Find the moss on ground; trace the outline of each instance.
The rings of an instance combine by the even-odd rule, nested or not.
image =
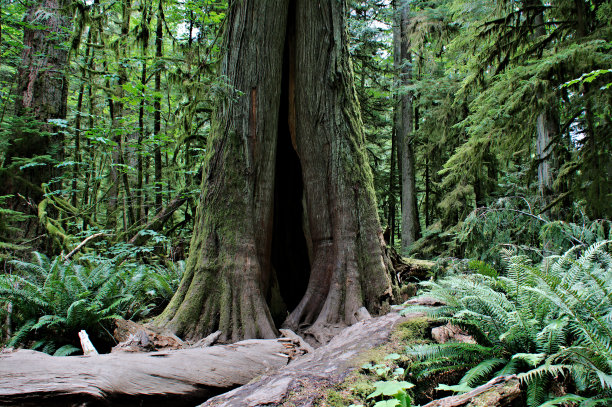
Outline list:
[[[403,355],[405,347],[410,344],[427,343],[429,334],[430,322],[426,317],[418,317],[409,319],[397,325],[388,342],[361,355],[355,359],[354,363],[360,367],[347,376],[343,382],[325,391],[313,405],[323,407],[346,407],[352,404],[369,406],[374,403],[366,397],[374,391],[374,382],[381,380],[392,380],[395,369],[405,367],[409,362],[409,358]],[[403,374],[397,380],[404,380]],[[364,367],[370,365],[370,368]]]

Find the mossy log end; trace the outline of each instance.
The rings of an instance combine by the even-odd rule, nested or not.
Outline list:
[[[510,407],[524,405],[521,401],[521,395],[520,382],[516,375],[509,375],[507,376],[499,376],[467,393],[459,395],[447,397],[427,403],[424,407]]]
[[[289,359],[286,342],[274,340],[247,340],[230,345],[147,353],[118,353],[84,357],[53,357],[43,353],[27,350],[0,354],[0,406],[82,406],[112,405],[116,406],[155,405],[192,406],[211,397],[245,384],[268,371],[277,369],[287,364]]]

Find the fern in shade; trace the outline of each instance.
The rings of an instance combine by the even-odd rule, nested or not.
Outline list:
[[[408,307],[404,312],[422,311],[437,319],[450,322],[465,329],[474,337],[478,344],[449,343],[441,345],[426,344],[410,347],[406,352],[415,359],[414,374],[423,376],[446,370],[465,372],[457,385],[442,385],[439,389],[466,392],[498,375],[517,374],[526,387],[528,406],[557,405],[570,401],[585,405],[606,405],[612,395],[612,258],[606,249],[610,242],[602,241],[587,247],[578,246],[559,256],[547,256],[539,266],[533,266],[529,258],[505,249],[502,254],[506,264],[505,273],[497,276],[493,273],[448,276],[436,282],[425,282],[422,295],[439,299],[447,305],[438,308]],[[577,394],[554,398],[551,389],[552,383],[570,379]]]
[[[166,303],[180,280],[182,265],[173,266],[171,271],[159,266],[137,265],[123,262],[121,258],[107,259],[95,265],[87,263],[65,262],[61,256],[51,259],[34,251],[32,262],[11,261],[16,273],[0,276],[0,304],[12,303],[15,330],[8,343],[9,346],[28,346],[33,349],[56,355],[68,355],[80,351],[77,332],[83,329],[87,330],[95,345],[110,346],[113,341],[111,333],[113,320],[119,317],[129,319],[145,317],[153,310]]]

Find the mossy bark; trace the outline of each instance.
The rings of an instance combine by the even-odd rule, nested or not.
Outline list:
[[[276,324],[282,323],[294,329],[310,325],[316,332],[357,322],[357,310],[365,305],[371,313],[379,313],[382,302],[391,297],[391,281],[388,274],[389,263],[383,249],[384,242],[376,210],[372,176],[368,165],[348,49],[344,21],[347,10],[343,1],[280,0],[264,1],[245,0],[231,5],[226,34],[227,52],[220,70],[232,90],[219,106],[209,146],[201,200],[185,276],[174,298],[155,324],[170,328],[180,336],[194,339],[220,329],[225,340],[276,336]],[[289,306],[290,315],[278,315],[284,308],[282,302]]]
[[[47,183],[58,174],[53,161],[62,158],[62,137],[57,133],[58,127],[46,121],[50,119],[66,119],[68,83],[65,72],[68,64],[68,49],[63,43],[69,34],[71,22],[68,14],[70,1],[64,0],[38,0],[31,3],[24,18],[22,62],[17,72],[15,91],[16,96],[15,109],[15,117],[29,116],[40,123],[38,131],[26,130],[20,126],[15,126],[6,152],[4,165],[9,170],[0,174],[0,195],[15,194],[18,192],[38,204],[42,199],[41,183]],[[49,154],[51,160],[43,165],[20,169],[12,163],[19,158],[32,158]],[[16,206],[19,201],[15,199],[12,206]],[[28,210],[26,206],[22,205],[21,209]]]

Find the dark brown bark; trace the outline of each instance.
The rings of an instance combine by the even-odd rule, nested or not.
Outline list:
[[[398,99],[396,110],[395,123],[401,167],[402,203],[401,240],[401,250],[404,254],[410,245],[420,237],[420,227],[417,200],[414,143],[414,131],[413,92],[402,89]],[[396,1],[396,18],[394,38],[395,43],[394,48],[394,62],[398,77],[398,87],[403,88],[412,85],[412,60],[408,27],[410,23],[409,18],[409,5],[407,1],[400,0]]]
[[[15,116],[21,117],[30,115],[40,122],[40,133],[25,135],[16,130],[8,148],[5,158],[5,166],[9,167],[15,158],[32,158],[42,155],[51,155],[52,159],[62,160],[62,138],[57,132],[57,127],[47,121],[51,119],[66,119],[68,82],[65,73],[68,61],[68,50],[63,42],[67,37],[70,27],[70,18],[68,14],[69,0],[40,0],[32,2],[25,18],[23,42],[22,61],[16,76],[16,93]],[[59,173],[52,162],[44,165],[23,169],[13,168],[0,174],[0,195],[20,193],[37,204],[42,198],[41,184],[47,183]]]
[[[158,8],[156,32],[156,54],[155,81],[155,89],[156,95],[154,101],[154,135],[155,139],[154,160],[155,184],[155,211],[161,211],[163,203],[163,190],[161,144],[161,72],[163,64],[162,58],[163,56],[163,10],[162,1],[160,0],[158,4]]]
[[[346,10],[344,3],[332,0],[322,2],[278,0],[265,2],[249,0],[231,5],[226,35],[227,52],[221,66],[221,77],[227,77],[233,92],[220,104],[209,144],[202,193],[185,276],[174,298],[156,323],[192,340],[221,329],[223,341],[254,337],[274,337],[281,322],[294,329],[310,326],[310,333],[324,342],[327,330],[356,322],[359,308],[366,306],[371,313],[379,313],[382,301],[391,297],[391,283],[387,271],[388,263],[376,210],[372,177],[368,164],[348,53],[344,21]]]

